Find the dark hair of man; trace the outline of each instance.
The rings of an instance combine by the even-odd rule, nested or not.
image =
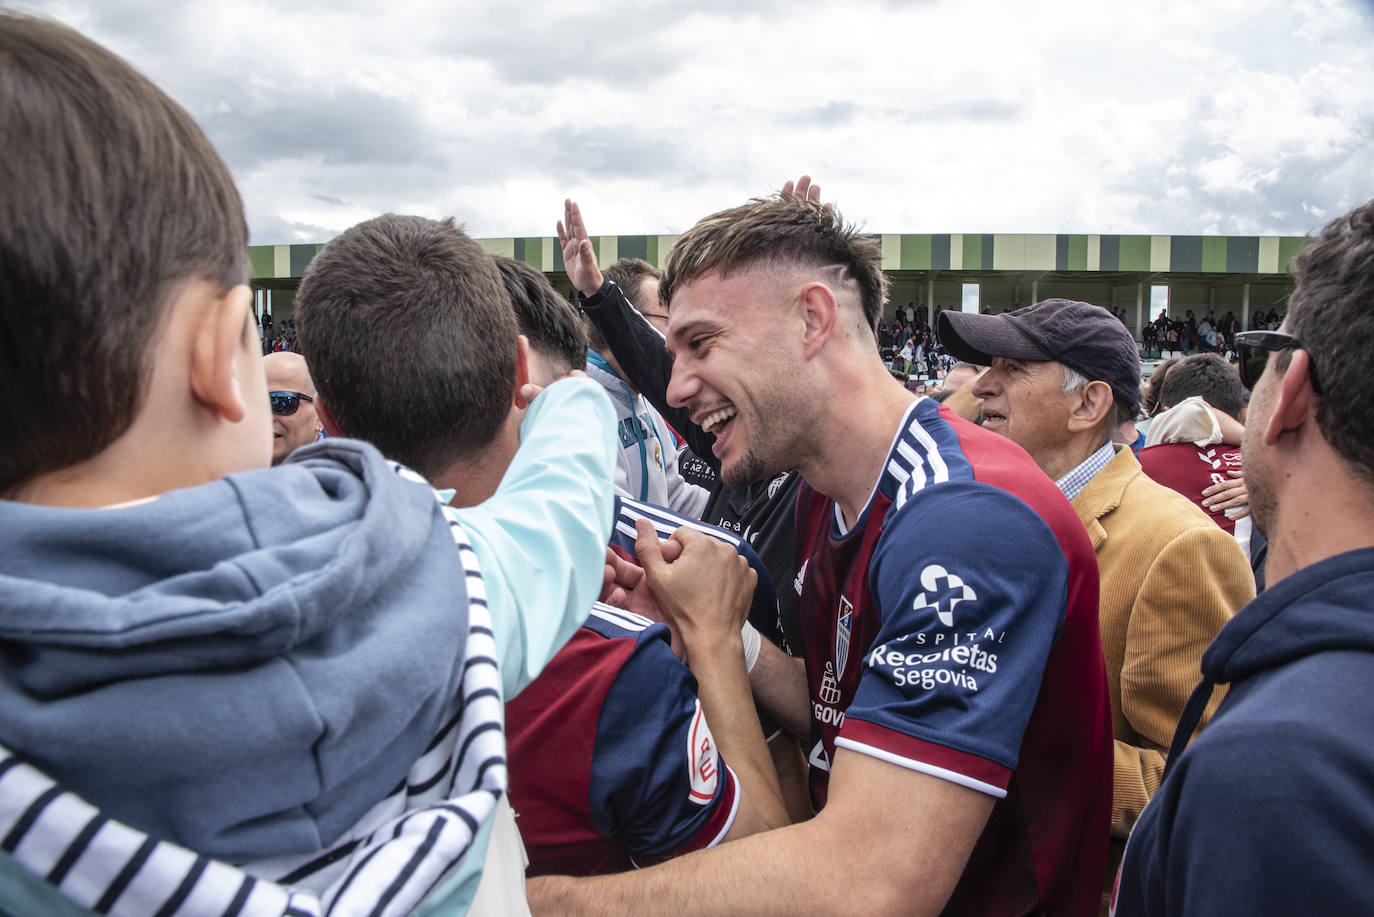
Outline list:
[[[888,290],[888,281],[881,268],[881,249],[874,240],[858,233],[833,207],[792,197],[753,200],[746,204],[705,217],[678,239],[666,258],[659,298],[669,303],[678,287],[715,272],[725,279],[751,268],[800,265],[836,270],[838,284],[854,284],[868,326],[876,331]]]
[[[125,61],[68,28],[46,20],[0,12],[0,136],[5,137],[0,172],[0,392],[0,494],[42,473],[64,468],[97,455],[130,427],[148,391],[158,322],[177,289],[191,279],[208,279],[226,290],[247,280],[247,232],[242,203],[227,169],[191,116]]]
[[[661,281],[664,273],[641,258],[622,258],[604,270],[603,276],[617,284],[634,307],[641,312],[645,306],[640,301],[641,288],[646,277]],[[651,311],[655,310],[659,303],[654,303],[649,305]]]
[[[494,260],[514,309],[520,332],[528,338],[531,347],[565,373],[575,369],[582,369],[586,362],[587,338],[582,322],[572,305],[558,295],[543,273],[525,262],[496,255]]]
[[[1287,330],[1301,342],[1324,394],[1317,402],[1317,422],[1326,440],[1368,483],[1374,483],[1374,388],[1369,382],[1370,353],[1374,353],[1374,199],[1329,223],[1290,263],[1295,283],[1286,319]],[[1278,353],[1278,368],[1286,369],[1291,351]]]
[[[1159,396],[1162,403],[1171,407],[1192,396],[1202,396],[1209,405],[1238,419],[1243,405],[1243,390],[1237,370],[1221,354],[1205,353],[1186,357],[1173,366],[1164,383]]]
[[[345,435],[371,442],[384,454],[430,478],[490,445],[510,411],[514,391],[518,331],[514,313],[493,258],[449,219],[437,221],[416,216],[387,214],[352,227],[326,245],[308,266],[295,299],[297,343],[326,408]]]

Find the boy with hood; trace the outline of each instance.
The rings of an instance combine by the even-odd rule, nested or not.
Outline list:
[[[1238,334],[1242,381],[1253,391],[1243,439],[1244,471],[1255,525],[1269,538],[1268,588],[1224,626],[1202,658],[1203,681],[1188,702],[1172,744],[1165,780],[1135,826],[1120,871],[1114,909],[1117,915],[1363,913],[1374,894],[1368,851],[1374,846],[1374,724],[1366,700],[1374,690],[1374,391],[1368,383],[1374,340],[1374,205],[1373,200],[1330,223],[1293,261],[1294,290],[1282,329]],[[1184,750],[1214,687],[1230,686],[1210,725]]]
[[[429,338],[433,347],[482,347],[483,389],[506,394],[468,405],[470,424],[517,430],[522,445],[491,500],[462,512],[445,508],[422,478],[363,443],[333,439],[307,447],[271,470],[271,414],[251,305],[243,207],[227,169],[188,114],[115,55],[56,23],[0,14],[0,183],[6,190],[0,244],[0,640],[5,652],[0,698],[0,911],[58,913],[78,906],[127,913],[409,913],[437,889],[448,913],[462,913],[474,894],[506,777],[501,703],[530,681],[576,628],[599,591],[612,505],[612,408],[588,380],[558,382],[531,404],[522,393],[528,362],[497,272],[485,256],[468,262],[470,299]]]

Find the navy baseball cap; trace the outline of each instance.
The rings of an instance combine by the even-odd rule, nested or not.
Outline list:
[[[1019,360],[1059,362],[1091,381],[1103,381],[1111,387],[1116,402],[1135,413],[1139,409],[1141,370],[1138,346],[1125,325],[1103,307],[1084,302],[1059,299],[1048,299],[1012,312],[994,315],[942,310],[937,321],[937,337],[947,351],[960,360],[989,366],[995,356]]]

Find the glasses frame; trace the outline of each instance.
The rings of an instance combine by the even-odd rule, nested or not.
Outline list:
[[[304,393],[285,390],[269,392],[269,403],[273,414],[277,416],[292,416],[298,412],[300,401],[302,400],[313,403],[313,397]],[[279,411],[275,403],[276,396],[290,396],[296,398],[295,406],[290,411]]]
[[[1255,330],[1236,333],[1234,344],[1239,361],[1238,370],[1242,384],[1248,389],[1253,390],[1268,363],[1267,354],[1291,349],[1306,349],[1296,336],[1283,331]],[[1314,359],[1310,350],[1308,354],[1308,373],[1314,393],[1321,396],[1322,392]],[[1266,354],[1265,360],[1252,375],[1248,369],[1256,352]]]

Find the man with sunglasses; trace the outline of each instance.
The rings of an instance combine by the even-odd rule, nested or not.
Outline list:
[[[315,389],[304,358],[295,352],[278,352],[265,355],[263,361],[272,414],[272,432],[273,436],[272,465],[278,465],[297,448],[319,439],[323,428],[314,405]]]
[[[1119,878],[1115,907],[1117,915],[1190,914],[1365,913],[1374,894],[1368,851],[1374,846],[1374,722],[1367,703],[1374,690],[1374,388],[1369,383],[1374,340],[1374,204],[1373,200],[1330,223],[1291,263],[1296,286],[1281,330],[1238,334],[1243,382],[1253,390],[1243,443],[1244,469],[1255,524],[1269,537],[1268,588],[1224,628],[1202,658],[1203,681],[1190,700],[1172,745],[1168,775],[1131,836]],[[1218,684],[1230,687],[1213,721],[1185,751],[1200,711]]]
[[[1099,621],[1109,683],[1114,736],[1112,830],[1112,863],[1119,861],[1126,835],[1161,780],[1166,747],[1197,675],[1199,660],[1210,639],[1255,592],[1249,565],[1238,544],[1184,496],[1148,478],[1128,446],[1114,446],[1111,433],[1137,413],[1140,395],[1140,359],[1131,333],[1106,309],[1084,302],[1050,299],[1010,313],[990,315],[944,311],[938,321],[941,343],[959,359],[991,366],[973,385],[973,395],[982,398],[985,427],[1020,444],[1068,497],[1094,544],[1100,575]]]

